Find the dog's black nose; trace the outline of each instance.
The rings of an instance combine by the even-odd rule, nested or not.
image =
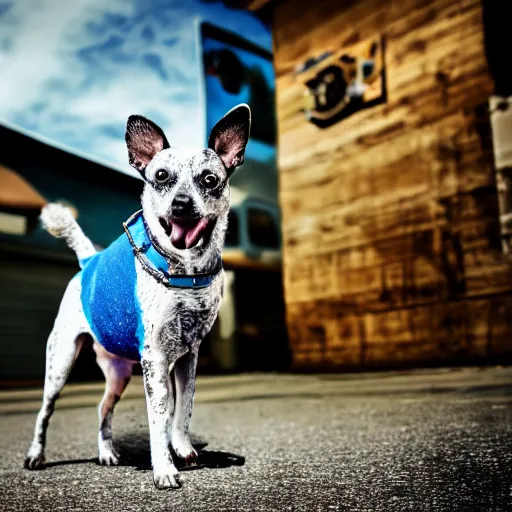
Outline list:
[[[193,202],[192,198],[186,195],[182,194],[178,194],[173,199],[171,207],[172,215],[177,217],[181,216],[185,216],[191,213],[193,209]]]

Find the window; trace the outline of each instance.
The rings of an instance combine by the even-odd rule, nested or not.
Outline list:
[[[490,112],[494,153],[494,159],[496,174],[496,180],[498,192],[498,197],[502,244],[503,252],[510,257],[512,256],[512,97],[505,97],[491,96],[490,101]]]
[[[5,233],[13,235],[23,235],[27,234],[27,228],[28,222],[26,216],[10,213],[4,212],[0,212],[0,233]]]
[[[273,216],[269,212],[255,208],[248,208],[248,231],[250,242],[257,246],[275,249],[279,249],[279,236],[275,220]]]

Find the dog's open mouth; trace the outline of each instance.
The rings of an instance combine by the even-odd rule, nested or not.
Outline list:
[[[189,249],[194,247],[203,241],[203,247],[207,242],[211,234],[215,220],[210,219],[206,218],[184,219],[167,219],[160,218],[160,223],[169,237],[173,246],[179,249]]]

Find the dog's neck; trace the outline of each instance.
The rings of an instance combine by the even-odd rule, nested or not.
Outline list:
[[[175,255],[171,255],[164,253],[165,257],[169,263],[169,273],[178,275],[182,274],[186,275],[205,274],[211,274],[218,270],[220,259],[221,261],[222,250],[209,250],[199,255],[188,255],[184,257],[178,257]]]

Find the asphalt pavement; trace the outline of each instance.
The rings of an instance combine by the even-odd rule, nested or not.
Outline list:
[[[29,471],[22,468],[42,390],[0,391],[0,511],[15,511],[327,511],[512,511],[512,368],[466,368],[378,374],[300,375],[253,374],[199,378],[192,427],[193,441],[200,450],[200,467],[181,471],[182,489],[161,492],[153,487],[150,465],[148,427],[140,377],[133,380],[116,410],[114,421],[114,441],[121,455],[120,467],[97,466],[96,454],[97,421],[96,406],[102,394],[102,384],[67,385],[49,427],[45,471]]]

